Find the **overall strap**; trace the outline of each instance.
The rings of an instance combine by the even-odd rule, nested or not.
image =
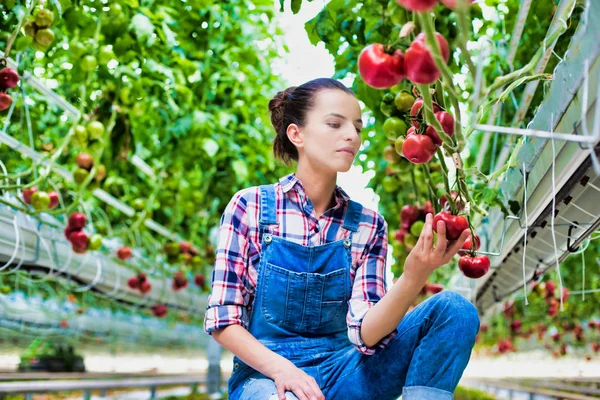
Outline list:
[[[259,230],[261,241],[263,233],[267,232],[269,225],[277,225],[276,210],[276,197],[274,185],[270,184],[271,185],[261,185],[259,199],[260,206],[259,223]]]
[[[349,200],[347,208],[344,219],[343,228],[349,230],[353,232],[357,232],[359,227],[360,219],[362,214],[363,206],[359,203],[352,200]]]

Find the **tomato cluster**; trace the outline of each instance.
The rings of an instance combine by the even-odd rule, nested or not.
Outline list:
[[[431,202],[427,201],[423,206],[415,205],[406,205],[401,209],[400,218],[401,225],[399,230],[395,234],[395,239],[404,244],[404,245],[409,251],[414,247],[423,229],[426,215],[434,212]]]
[[[128,279],[127,283],[128,287],[135,290],[139,290],[142,295],[146,295],[148,293],[152,290],[152,284],[148,281],[147,277],[144,273],[140,273],[136,276],[132,277]]]
[[[36,50],[44,52],[47,50],[54,41],[55,35],[51,27],[54,22],[54,16],[51,10],[42,8],[37,10],[33,16],[29,16],[22,27],[23,32],[26,36],[31,38],[30,40],[32,45]]]
[[[68,223],[64,231],[64,235],[71,244],[74,252],[78,254],[83,254],[89,250],[98,250],[102,245],[102,239],[100,235],[94,233],[90,238],[83,230],[87,222],[86,216],[83,213],[77,212],[71,215],[68,220]]]
[[[7,93],[8,89],[12,89],[14,87],[18,84],[20,78],[18,73],[12,68],[7,67],[0,70],[0,111],[6,110],[11,106],[12,102],[12,97]]]
[[[431,84],[440,78],[441,74],[426,43],[426,33],[419,33],[404,54],[401,49],[394,46],[385,46],[378,43],[369,45],[362,50],[358,59],[358,66],[361,77],[369,86],[379,89],[384,89],[392,87],[400,83],[405,77],[415,84]],[[450,55],[449,43],[441,34],[436,32],[436,36],[444,61],[448,62]]]

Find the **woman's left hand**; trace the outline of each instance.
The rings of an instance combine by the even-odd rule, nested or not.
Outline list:
[[[425,283],[433,271],[449,262],[452,258],[460,249],[471,232],[468,229],[462,232],[461,236],[455,242],[448,242],[446,238],[446,227],[444,221],[438,221],[437,230],[437,243],[433,247],[433,215],[428,213],[424,227],[416,244],[407,257],[404,267],[404,274],[413,279]]]

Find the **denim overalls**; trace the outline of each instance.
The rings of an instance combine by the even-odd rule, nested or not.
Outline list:
[[[445,352],[451,352],[443,362],[430,362],[426,356],[419,370],[430,369],[429,373],[423,374],[424,379],[443,373],[436,383],[414,379],[413,393],[404,392],[404,399],[439,400],[451,399],[453,391],[468,360],[475,337],[473,313],[478,330],[479,320],[475,308],[461,296],[451,292],[443,292],[431,298],[406,315],[398,327],[399,332],[387,347],[374,355],[368,356],[357,351],[348,339],[346,317],[352,289],[350,280],[352,236],[358,229],[363,207],[350,199],[342,227],[348,232],[343,239],[322,245],[304,246],[273,235],[268,226],[277,225],[274,185],[260,186],[260,213],[259,226],[262,248],[255,294],[249,321],[249,332],[269,349],[283,356],[316,380],[327,399],[366,399],[389,400],[398,398],[403,392],[403,385],[408,384],[413,355],[416,351],[437,318],[442,324],[455,315],[470,317],[455,319],[452,329],[457,338],[450,346],[441,344],[439,339],[430,334],[431,348],[435,353],[437,347],[449,347],[436,354],[443,357]],[[260,400],[277,399],[275,386],[272,380],[243,363],[238,357],[234,357],[233,373],[229,381],[229,400]],[[289,390],[286,394],[288,399],[297,399]],[[451,371],[438,371],[442,367],[451,368]],[[446,328],[439,332],[449,335]],[[460,345],[467,338],[467,346]]]

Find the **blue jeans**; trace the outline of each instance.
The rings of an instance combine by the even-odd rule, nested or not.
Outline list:
[[[461,295],[450,291],[443,291],[431,297],[406,314],[398,326],[398,333],[386,348],[371,356],[361,354],[350,345],[344,346],[334,352],[314,354],[316,366],[302,368],[316,379],[327,400],[371,400],[395,400],[401,395],[404,400],[450,400],[468,362],[479,326],[479,318],[476,308]],[[247,399],[260,400],[277,399],[275,383],[260,373],[254,373],[230,393],[230,400]],[[287,399],[298,399],[293,393],[287,392]]]

